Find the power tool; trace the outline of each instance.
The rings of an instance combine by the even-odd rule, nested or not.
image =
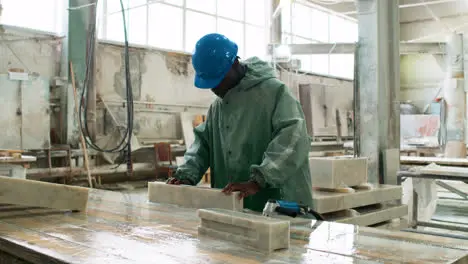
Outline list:
[[[307,217],[311,215],[317,220],[324,220],[323,216],[318,213],[307,206],[298,204],[299,203],[279,200],[270,199],[266,204],[263,211],[263,215],[269,217],[276,213],[279,214],[289,216],[294,218],[300,216]]]

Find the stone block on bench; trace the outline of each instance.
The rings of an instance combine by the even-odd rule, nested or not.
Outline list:
[[[0,176],[0,204],[10,204],[35,207],[47,208],[61,210],[67,210],[86,211],[88,202],[89,188],[44,182]]]
[[[200,209],[197,214],[201,219],[201,223],[198,229],[199,235],[204,235],[229,241],[235,243],[245,245],[266,252],[271,252],[275,250],[289,248],[290,242],[290,222],[286,220],[282,220],[270,218],[263,216],[244,213],[242,212],[219,209]]]
[[[216,189],[184,185],[171,185],[161,182],[150,182],[148,185],[148,198],[150,202],[169,204],[177,205],[183,207],[202,209],[203,208],[218,208],[232,210],[243,210],[243,199],[239,200],[240,192],[235,192],[230,195],[225,195],[220,189]]]
[[[309,157],[309,163],[312,180],[312,186],[315,188],[335,189],[350,186],[356,186],[367,182],[367,158],[355,158],[351,156],[342,156],[336,157]]]

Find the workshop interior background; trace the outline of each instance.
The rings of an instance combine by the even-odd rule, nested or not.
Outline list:
[[[354,95],[355,56],[351,50],[341,54],[334,50],[335,43],[353,44],[358,41],[358,26],[354,1],[344,1],[330,5],[321,1],[225,0],[125,0],[127,23],[131,81],[134,103],[134,125],[132,147],[135,179],[125,174],[125,153],[107,154],[89,149],[93,168],[106,168],[98,171],[102,188],[115,188],[115,183],[155,178],[154,168],[150,166],[158,159],[154,147],[156,143],[167,143],[182,155],[192,137],[190,133],[197,120],[201,121],[214,97],[212,93],[193,87],[194,71],[191,64],[191,54],[196,40],[206,33],[220,32],[238,43],[241,58],[257,56],[275,65],[280,78],[300,100],[300,87],[305,85],[310,88],[310,108],[306,113],[310,127],[309,133],[314,141],[344,141],[350,143],[341,150],[343,154],[349,154],[353,146],[355,100]],[[70,167],[82,168],[83,162],[80,141],[79,119],[75,111],[75,102],[86,99],[90,136],[102,147],[116,145],[121,137],[120,128],[126,126],[126,94],[123,20],[119,0],[100,0],[95,8],[92,0],[0,0],[0,98],[3,111],[0,121],[4,136],[0,139],[0,149],[21,149],[34,154],[39,159],[26,174],[31,178],[60,182],[64,178],[70,183],[86,185],[85,174],[83,170],[70,179]],[[400,146],[402,151],[433,156],[443,153],[441,141],[443,120],[440,113],[440,100],[448,66],[446,55],[440,52],[425,51],[403,53],[400,57],[400,78],[397,107],[401,108],[400,125]],[[404,43],[445,43],[453,31],[464,34],[468,32],[468,4],[464,1],[414,1],[400,0],[400,41]],[[332,49],[322,54],[294,54],[286,61],[272,55],[270,43],[277,45],[298,44],[329,44]],[[74,95],[69,61],[73,63],[77,89]],[[28,73],[32,82],[19,82],[11,76],[22,77],[21,73]],[[88,87],[87,96],[80,98],[84,86]],[[89,38],[95,25],[96,39]],[[274,6],[280,6],[280,12],[275,14]],[[422,146],[427,148],[416,149],[407,146]],[[93,47],[95,56],[87,56],[91,51]],[[93,69],[91,74],[86,73],[88,68]],[[116,165],[123,170],[113,170]]]

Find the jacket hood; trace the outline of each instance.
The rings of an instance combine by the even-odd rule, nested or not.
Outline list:
[[[276,78],[275,72],[273,68],[266,62],[261,60],[257,57],[253,57],[240,62],[247,66],[247,70],[246,74],[243,78],[238,85],[243,89],[248,89],[264,81],[269,79]]]

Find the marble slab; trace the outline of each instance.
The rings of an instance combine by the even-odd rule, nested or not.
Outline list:
[[[349,156],[342,156],[336,157],[309,157],[309,163],[312,180],[312,186],[315,188],[327,188],[332,189],[360,185],[367,182],[367,158],[357,158]]]
[[[451,176],[460,177],[460,180],[466,180],[468,177],[468,168],[464,167],[441,166],[433,163],[419,169],[420,174],[437,175],[444,175]]]
[[[357,189],[354,193],[341,193],[327,192],[314,190],[313,192],[314,210],[320,213],[325,213],[334,212],[342,210],[374,204],[401,199],[402,195],[402,186],[386,185],[376,185],[373,189],[367,190],[361,190]]]
[[[219,209],[200,209],[197,214],[201,219],[201,223],[198,229],[199,235],[204,235],[225,240],[239,244],[246,245],[259,250],[268,252],[272,252],[279,249],[287,249],[290,245],[290,222],[288,221],[271,218],[234,211]]]
[[[208,208],[218,208],[239,211],[243,209],[243,200],[239,198],[239,192],[235,192],[231,195],[225,195],[220,189],[216,189],[184,185],[171,185],[160,182],[150,182],[148,185],[148,198],[150,202],[177,205],[183,207],[195,208],[199,209]]]
[[[70,210],[85,211],[87,207],[89,191],[88,188],[58,184],[22,179],[0,176],[0,204],[12,204],[26,206],[39,207],[63,210]]]
[[[198,228],[200,221],[195,209],[178,207],[166,204],[148,203],[144,193],[144,199],[134,199],[127,194],[91,189],[87,214],[77,213],[73,214],[47,209],[16,209],[0,210],[0,254],[6,253],[22,259],[29,263],[97,264],[102,263],[125,264],[178,264],[193,263],[254,264],[258,263],[273,264],[300,263],[336,264],[349,263],[357,264],[406,263],[437,264],[468,263],[468,241],[414,233],[389,231],[332,222],[324,222],[310,221],[310,225],[290,226],[290,248],[269,254],[246,246],[207,236],[198,236]]]
[[[465,167],[468,166],[468,159],[464,158],[456,158],[434,157],[430,157],[408,156],[401,156],[400,158],[400,162],[401,164],[410,165],[427,165],[433,163],[440,165],[457,166],[461,166]]]
[[[407,216],[408,212],[408,205],[385,205],[381,207],[376,207],[358,208],[354,209],[359,214],[352,216],[346,216],[342,217],[338,215],[334,216],[332,212],[329,216],[324,216],[326,221],[331,221],[341,223],[351,224],[361,226],[368,226],[380,223],[394,219],[403,217]]]

